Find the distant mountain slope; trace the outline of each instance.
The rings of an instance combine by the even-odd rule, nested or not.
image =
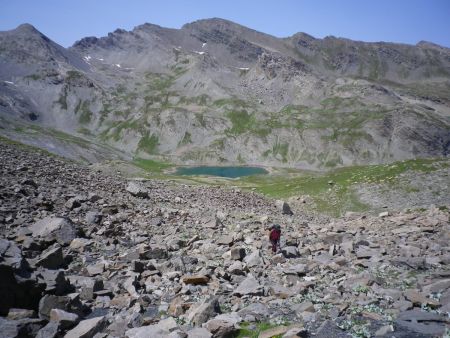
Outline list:
[[[14,30],[0,33],[0,126],[18,121],[51,128],[115,147],[130,156],[165,158],[177,163],[244,163],[311,168],[324,168],[359,164],[382,163],[411,158],[448,156],[450,145],[450,49],[427,42],[419,42],[416,46],[390,43],[367,43],[332,37],[317,39],[301,32],[287,38],[277,38],[222,19],[207,19],[184,25],[181,29],[170,29],[146,23],[129,31],[119,29],[102,38],[88,37],[76,42],[71,48],[66,49],[56,44],[29,25],[22,25]]]

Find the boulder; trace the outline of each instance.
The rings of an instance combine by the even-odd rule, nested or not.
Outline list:
[[[45,284],[45,289],[46,293],[50,293],[58,296],[66,294],[74,290],[69,281],[65,278],[65,274],[63,270],[57,270],[41,269],[36,272],[36,277],[38,281]]]
[[[238,261],[234,261],[227,269],[228,272],[234,275],[245,275],[244,267],[243,266],[242,262]]]
[[[0,266],[0,316],[7,316],[11,308],[21,308],[38,310],[38,306],[41,295],[45,288],[45,284],[39,283],[36,279],[31,276],[30,278],[25,278],[15,274],[15,269],[11,266],[6,265],[1,261]]]
[[[269,309],[268,309],[267,305],[260,303],[253,303],[242,309],[237,313],[244,319],[242,320],[248,321],[248,317],[252,317],[254,319],[252,320],[262,321],[266,320],[269,317],[270,313]]]
[[[101,317],[96,317],[79,322],[79,324],[65,334],[64,338],[91,338],[95,336],[98,332],[102,331],[106,324],[105,316],[99,316]]]
[[[105,270],[105,264],[102,262],[97,262],[97,263],[86,266],[86,270],[90,277],[94,276],[101,275]]]
[[[73,197],[68,200],[67,201],[64,206],[70,210],[72,210],[81,206],[83,202],[87,201],[86,200],[86,196],[83,196],[80,195]]]
[[[67,310],[69,308],[70,298],[66,296],[44,295],[41,299],[39,303],[39,317],[48,320],[50,320],[50,314],[53,309]]]
[[[21,274],[26,271],[29,267],[26,261],[22,256],[22,251],[15,242],[9,241],[4,239],[0,239],[0,264],[6,266],[10,267],[17,273]]]
[[[62,248],[58,245],[49,248],[42,253],[35,262],[35,266],[40,266],[49,269],[57,269],[61,267],[65,264]]]
[[[205,327],[211,334],[212,332],[212,337],[217,338],[225,338],[230,336],[237,331],[235,325],[231,322],[226,321],[218,319],[211,319],[213,320],[209,320],[205,325]]]
[[[255,250],[249,255],[244,258],[244,261],[249,268],[254,267],[260,266],[264,263],[259,250]]]
[[[90,211],[86,213],[85,220],[88,225],[100,224],[102,220],[103,217],[101,213],[94,211]]]
[[[210,297],[201,302],[194,305],[189,309],[186,315],[188,322],[196,326],[200,326],[202,324],[207,322],[211,318],[220,313],[220,309],[218,299],[214,297]]]
[[[299,257],[299,253],[297,249],[297,247],[293,246],[285,246],[287,247],[283,247],[281,250],[282,253],[285,258],[295,258]]]
[[[147,189],[140,183],[134,181],[130,181],[132,182],[129,182],[126,188],[126,191],[132,195],[136,197],[145,198],[149,198],[149,195]]]
[[[449,319],[444,316],[434,313],[422,311],[418,309],[414,309],[412,310],[406,311],[399,314],[394,324],[395,331],[392,335],[395,335],[395,332],[410,331],[411,332],[411,336],[419,334],[433,336],[441,336],[445,333],[446,329],[446,324],[449,324]]]
[[[36,336],[36,338],[55,338],[59,337],[60,328],[59,327],[59,323],[55,322],[48,322],[46,326],[39,330]]]
[[[62,245],[69,245],[72,240],[78,236],[79,231],[72,221],[68,218],[56,217],[47,217],[39,221],[38,221],[29,227],[33,237],[38,237],[47,242],[52,242],[56,241]]]
[[[423,294],[417,291],[417,290],[410,289],[403,292],[406,299],[413,303],[415,305],[419,306],[426,305],[431,307],[435,307],[439,306],[439,302],[435,300],[428,298]]]
[[[247,295],[252,295],[254,296],[263,295],[264,291],[264,289],[259,283],[257,279],[256,279],[251,275],[250,274],[247,278],[242,281],[239,285],[233,292],[233,294],[240,296]]]
[[[281,214],[288,215],[293,215],[293,213],[288,203],[284,201],[280,200],[277,200],[275,203],[277,208],[283,213]]]
[[[3,319],[5,318],[0,317],[0,338],[16,338],[31,337],[35,337],[40,329],[45,325],[45,321],[40,319],[34,319],[28,318],[17,320]]]
[[[219,237],[216,242],[216,244],[223,245],[232,245],[233,243],[233,236],[231,235],[225,235],[220,237]]]

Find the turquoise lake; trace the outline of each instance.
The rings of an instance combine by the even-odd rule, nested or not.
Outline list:
[[[179,167],[176,172],[176,174],[181,175],[204,175],[224,177],[231,178],[236,178],[246,176],[261,174],[266,174],[269,172],[263,168],[257,167],[250,167],[232,166],[228,167],[216,166],[199,166],[197,167]]]

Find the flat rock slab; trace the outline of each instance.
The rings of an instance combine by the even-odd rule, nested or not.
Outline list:
[[[67,332],[64,338],[91,338],[97,333],[101,331],[106,323],[105,316],[100,316],[102,317],[97,317],[81,321],[78,325],[71,330]]]
[[[78,232],[73,222],[69,218],[55,217],[47,217],[30,226],[29,228],[32,233],[33,238],[40,237],[46,241],[51,242],[56,240],[59,244],[64,245],[69,245],[73,239],[77,238]]]
[[[196,285],[203,284],[207,284],[209,281],[209,277],[204,275],[191,275],[189,276],[183,276],[182,279],[183,283],[188,284]]]
[[[264,331],[259,334],[258,338],[270,338],[279,336],[284,334],[292,329],[296,328],[298,327],[294,325],[290,325],[292,326],[280,326],[269,329]],[[298,331],[301,331],[301,328],[297,328],[300,330]]]

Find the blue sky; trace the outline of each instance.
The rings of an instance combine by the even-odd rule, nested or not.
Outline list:
[[[185,23],[204,18],[219,17],[233,21],[257,30],[280,37],[286,37],[298,32],[305,32],[319,38],[329,35],[367,41],[388,41],[414,44],[421,40],[426,40],[450,47],[450,0],[270,0],[249,0],[245,1],[225,0],[220,1],[194,0],[162,1],[156,0],[14,0],[0,0],[0,30],[8,30],[26,22],[30,23],[53,40],[66,47],[83,37],[90,36],[103,36],[117,28],[131,29],[140,24],[148,22],[171,28],[179,28]]]

